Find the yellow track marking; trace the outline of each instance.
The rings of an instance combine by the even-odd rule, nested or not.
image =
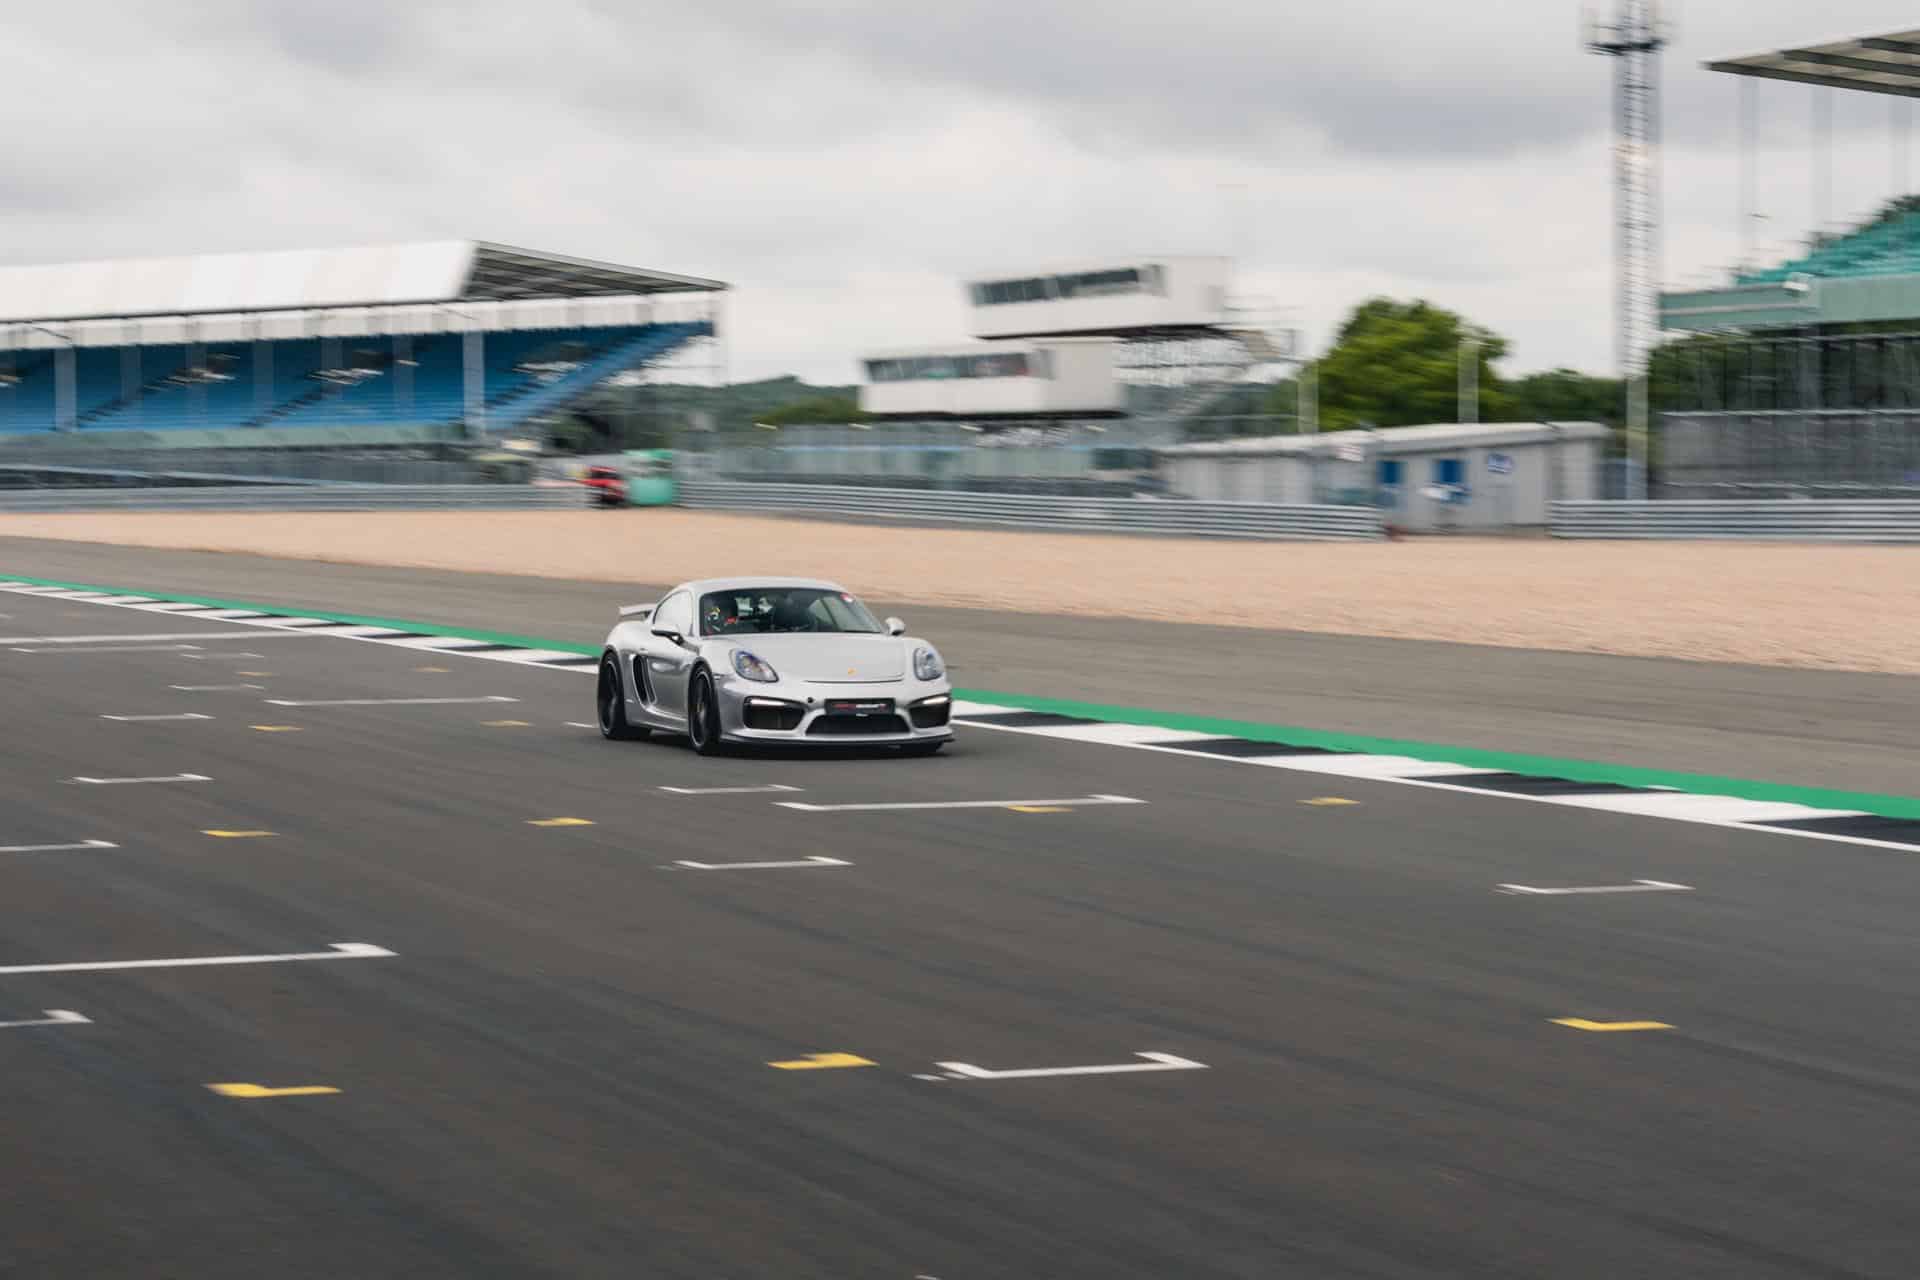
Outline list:
[[[1042,814],[1071,812],[1070,806],[1018,805],[1013,805],[1008,808],[1015,812],[1031,814]]]
[[[232,1083],[209,1083],[206,1088],[225,1097],[242,1098],[263,1098],[338,1094],[342,1090],[327,1086],[307,1086],[280,1088],[269,1088],[250,1083],[236,1082]]]
[[[557,817],[548,819],[528,820],[527,824],[539,827],[565,827],[595,825],[593,821],[570,817]]]
[[[874,1062],[850,1053],[831,1052],[810,1054],[800,1059],[768,1062],[769,1067],[785,1070],[810,1070],[875,1066]]]
[[[510,719],[506,720],[495,720],[482,722],[483,727],[529,727],[529,722]]]
[[[1330,807],[1357,806],[1360,802],[1350,799],[1332,796],[1323,796],[1299,801],[1304,805],[1318,807]]]
[[[205,829],[202,833],[218,838],[245,838],[268,837],[276,833],[266,830],[241,830]]]
[[[301,731],[300,726],[282,725],[252,725],[251,728],[257,731],[272,733]]]
[[[1598,1022],[1580,1018],[1560,1018],[1550,1020],[1556,1024],[1579,1030],[1593,1032],[1623,1032],[1673,1029],[1671,1024],[1653,1021]]]

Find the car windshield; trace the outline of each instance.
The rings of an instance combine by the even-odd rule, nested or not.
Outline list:
[[[794,632],[843,633],[880,633],[884,630],[865,606],[852,595],[831,589],[808,587],[748,587],[706,593],[701,597],[699,609],[702,635],[725,635]]]

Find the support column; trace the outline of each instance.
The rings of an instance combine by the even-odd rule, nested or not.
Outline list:
[[[484,435],[486,428],[484,382],[484,338],[481,332],[471,329],[463,334],[463,359],[464,419],[465,431],[469,436]]]
[[[76,426],[75,353],[70,342],[55,353],[55,421],[57,430],[72,431]]]

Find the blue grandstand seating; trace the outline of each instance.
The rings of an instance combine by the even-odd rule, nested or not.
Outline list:
[[[1738,274],[1738,284],[1778,284],[1800,273],[1817,277],[1850,277],[1920,273],[1920,213],[1896,214],[1855,232],[1826,241],[1800,257],[1772,268]]]
[[[271,375],[264,389],[255,380],[254,347],[246,343],[211,343],[200,349],[173,346],[141,348],[141,383],[131,394],[124,392],[121,348],[81,348],[74,353],[76,424],[80,430],[434,425],[459,422],[466,412],[463,338],[456,333],[413,337],[410,369],[397,364],[389,337],[289,340],[270,343]],[[483,391],[488,429],[504,431],[557,408],[611,375],[659,359],[689,339],[711,332],[709,324],[698,322],[619,327],[491,332],[484,337]],[[0,432],[47,431],[55,426],[55,352],[31,350],[0,361]]]

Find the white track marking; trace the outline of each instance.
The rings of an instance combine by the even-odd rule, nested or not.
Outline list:
[[[1575,807],[1651,816],[1744,823],[1826,817],[1853,816],[1855,812],[1820,809],[1792,803],[1750,800],[1737,797],[1676,792],[1555,797],[1566,804]]]
[[[1025,729],[1019,731],[1039,736],[1106,745],[1135,746],[1177,740],[1186,741],[1223,736],[1168,729],[1157,726],[1106,722],[1102,723]],[[977,724],[969,727],[1000,728],[1005,726]]]
[[[200,713],[173,713],[168,714],[134,715],[120,715],[104,714],[100,717],[111,721],[128,722],[191,721],[213,720],[213,716]]]
[[[170,633],[100,635],[0,637],[0,644],[52,646],[57,645],[89,645],[109,643],[142,643],[189,640],[217,640],[225,638],[253,638],[253,632],[239,632],[203,631]]]
[[[597,730],[598,726],[594,724],[579,722],[566,722],[566,727],[570,727],[587,730]]]
[[[184,653],[180,655],[183,659],[202,661],[225,659],[262,659],[266,655],[245,651],[219,651],[212,653],[201,652],[188,654]]]
[[[0,1029],[6,1029],[91,1023],[91,1019],[75,1011],[50,1009],[43,1012],[48,1016],[40,1019],[0,1022]]]
[[[1395,755],[1343,754],[1335,756],[1259,757],[1258,762],[1265,765],[1298,771],[1353,778],[1390,781],[1412,778],[1439,778],[1465,776],[1496,771]]]
[[[140,777],[106,778],[79,776],[68,779],[72,783],[101,785],[189,782],[209,782],[214,779],[208,776],[189,773],[175,775]]]
[[[1675,891],[1692,891],[1692,886],[1668,882],[1641,879],[1625,885],[1566,887],[1538,887],[1515,884],[1502,884],[1495,886],[1498,891],[1511,895],[1526,895],[1549,896],[1633,893]]]
[[[146,612],[166,613],[199,612],[207,610],[207,606],[188,602],[156,600],[148,603],[128,605],[126,607]]]
[[[474,697],[308,700],[262,700],[271,705],[286,707],[323,707],[346,706],[490,704],[519,702],[517,698],[497,695]]]
[[[110,653],[148,652],[178,652],[199,649],[199,644],[156,644],[152,645],[98,645],[55,647],[13,647],[12,652],[36,654],[91,655]]]
[[[722,795],[791,792],[799,792],[804,788],[780,784],[766,784],[768,785],[715,787],[707,788],[687,788],[672,786],[660,786],[658,790],[681,795]],[[583,728],[592,728],[597,726],[582,725]]]
[[[951,705],[951,715],[956,718],[971,715],[1007,714],[1024,710],[1023,708],[1009,707],[963,700],[955,700]]]
[[[368,639],[392,636],[400,636],[405,633],[400,629],[367,625],[337,624],[330,629],[317,633],[337,637]],[[310,632],[316,630],[309,628]]]
[[[265,616],[260,611],[240,609],[209,609],[195,616],[212,620],[225,621],[253,619]]]
[[[83,842],[0,847],[0,854],[86,850],[119,848],[118,844],[97,840],[87,840]]]
[[[332,943],[329,950],[317,952],[247,955],[232,955],[170,959],[26,965],[0,967],[0,975],[64,972],[224,966],[349,959],[394,957],[397,953],[375,945],[358,943]]]
[[[486,646],[489,642],[459,637],[427,636],[395,639],[389,642],[396,647],[436,652],[457,652],[463,649]]]
[[[524,663],[536,665],[564,658],[579,658],[587,656],[571,652],[531,648],[470,655],[500,661]]]
[[[892,811],[911,810],[986,809],[1010,809],[1026,807],[1078,807],[1146,804],[1145,800],[1115,795],[1096,795],[1084,797],[1053,799],[1032,799],[835,804],[815,804],[800,802],[776,802],[780,807],[811,812]]]
[[[714,864],[683,860],[676,861],[673,865],[677,867],[707,871],[716,870],[750,870],[828,867],[846,867],[854,865],[846,861],[824,856],[814,856],[799,860],[750,862],[740,863]]]
[[[1172,1054],[1155,1052],[1141,1052],[1136,1055],[1147,1062],[1092,1066],[991,1071],[970,1064],[957,1062],[939,1062],[935,1064],[955,1078],[986,1080],[1118,1074],[1207,1069],[1207,1065]]]
[[[172,685],[168,686],[170,690],[189,692],[239,691],[245,690],[263,691],[266,686],[250,683],[237,683],[235,684],[201,685]]]

